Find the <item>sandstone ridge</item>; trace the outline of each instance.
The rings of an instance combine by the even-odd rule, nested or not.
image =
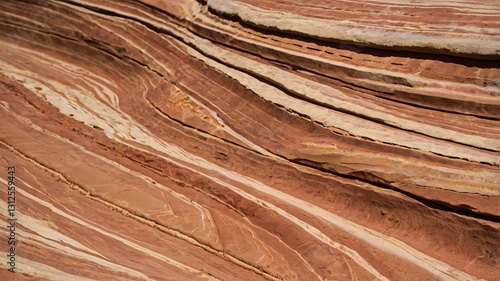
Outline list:
[[[354,2],[350,1],[148,0],[137,1],[85,0],[5,0],[0,3],[0,159],[1,170],[16,169],[16,280],[300,280],[500,280],[500,5],[495,1],[457,1],[450,3],[413,0],[411,5],[393,1]],[[0,217],[8,222],[8,198],[0,197]],[[9,265],[2,261],[0,277],[10,279]],[[0,180],[6,195],[9,178],[5,172]],[[9,236],[9,229],[2,228],[2,235]],[[2,257],[10,250],[2,246]]]

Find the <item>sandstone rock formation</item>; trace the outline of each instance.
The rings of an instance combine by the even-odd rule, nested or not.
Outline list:
[[[16,245],[16,273],[9,272],[7,262],[9,228],[2,227],[1,280],[500,280],[500,4],[497,0],[459,1],[229,0],[1,0],[0,7],[0,114],[1,218],[8,221],[8,167],[15,167]]]

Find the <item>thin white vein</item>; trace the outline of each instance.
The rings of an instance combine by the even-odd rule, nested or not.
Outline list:
[[[115,240],[119,241],[128,246],[166,263],[170,265],[181,269],[191,273],[199,276],[203,276],[207,279],[212,280],[219,280],[211,276],[207,276],[202,272],[177,261],[151,250],[132,242],[117,235],[107,232],[102,229],[89,224],[86,222],[62,211],[53,205],[34,196],[29,193],[18,187],[16,189],[19,193],[33,201],[48,208],[55,213],[64,217],[84,227],[91,229]],[[29,184],[25,183],[28,187],[33,188]]]
[[[75,281],[94,281],[94,280],[65,272],[53,267],[49,266],[45,263],[41,263],[25,258],[21,256],[17,256],[16,261],[20,266],[16,270],[14,274],[18,274],[22,273],[31,276],[36,276],[39,278],[45,278],[49,280],[58,281],[66,281],[70,280]],[[7,268],[7,264],[3,262],[0,265],[1,268]],[[7,256],[7,252],[0,252],[0,256]]]

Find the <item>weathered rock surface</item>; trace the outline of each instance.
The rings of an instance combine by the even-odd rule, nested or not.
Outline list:
[[[500,4],[496,1],[381,1],[164,0],[120,1],[92,0],[2,0],[0,4],[0,154],[2,195],[0,216],[7,222],[7,166],[16,167],[16,273],[8,272],[8,264],[2,260],[1,280],[472,280],[500,280]],[[9,229],[2,228],[2,256],[7,260]]]

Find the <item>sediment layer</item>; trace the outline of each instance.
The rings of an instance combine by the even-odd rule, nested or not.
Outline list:
[[[24,1],[4,0],[0,5],[0,166],[16,168],[16,280],[46,279],[123,280],[500,280],[500,36],[500,6],[495,1],[446,3],[417,1],[409,5],[391,1],[200,1],[129,1]],[[8,198],[0,198],[0,216],[7,221]],[[8,183],[6,171],[0,180],[6,195]],[[11,277],[6,262],[0,276]]]

